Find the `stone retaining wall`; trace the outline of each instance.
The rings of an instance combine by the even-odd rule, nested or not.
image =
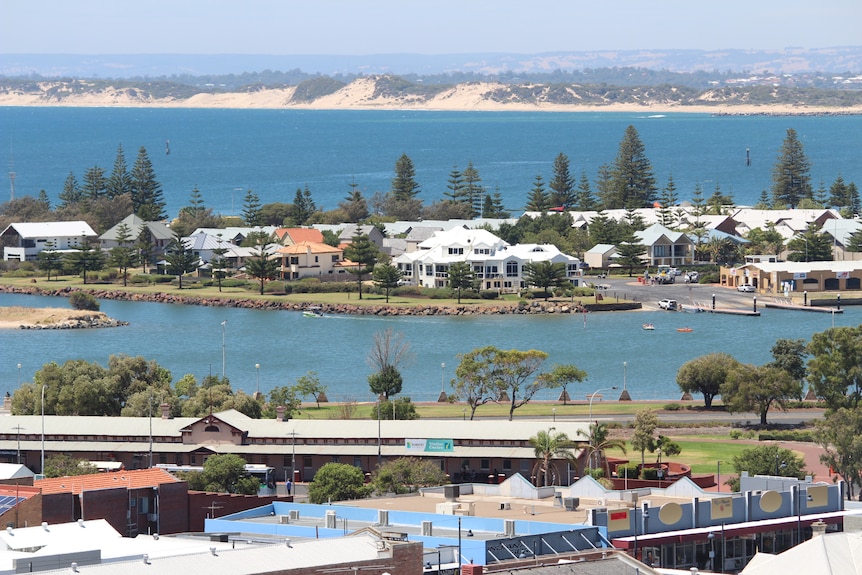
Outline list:
[[[439,316],[527,314],[568,314],[586,311],[605,311],[641,309],[641,303],[589,304],[585,306],[557,301],[530,300],[518,303],[485,304],[478,306],[442,306],[430,304],[418,304],[408,307],[381,305],[326,304],[304,302],[281,302],[277,301],[227,297],[200,297],[169,293],[140,294],[119,290],[93,288],[87,289],[66,287],[53,290],[47,290],[34,286],[21,287],[0,285],[0,292],[33,295],[67,297],[74,291],[87,291],[97,299],[104,299],[222,307],[231,307],[264,310],[302,311],[312,305],[327,314],[393,316]]]

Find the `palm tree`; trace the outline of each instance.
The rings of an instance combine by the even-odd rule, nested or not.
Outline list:
[[[541,486],[556,485],[560,475],[552,459],[564,459],[570,462],[575,463],[575,456],[570,450],[576,446],[576,442],[572,441],[564,432],[556,432],[554,426],[545,431],[540,431],[528,440],[529,444],[534,448],[535,455],[538,460],[534,467],[533,475],[538,479],[541,475],[543,481]]]
[[[589,433],[585,433],[579,429],[578,434],[586,437],[588,441],[589,461],[589,467],[593,468],[594,454],[599,453],[599,462],[604,463],[605,477],[610,477],[610,470],[607,460],[604,456],[605,451],[611,449],[620,449],[625,455],[626,451],[626,444],[624,440],[620,439],[614,439],[609,437],[610,431],[606,424],[602,423],[592,423],[589,428]]]

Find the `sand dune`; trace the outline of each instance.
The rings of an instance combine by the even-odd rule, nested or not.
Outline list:
[[[670,103],[637,103],[564,105],[541,102],[503,102],[490,98],[491,93],[506,86],[493,83],[476,83],[460,84],[430,97],[411,95],[388,96],[379,94],[375,78],[359,78],[334,93],[320,97],[309,103],[291,102],[296,88],[268,89],[238,93],[202,93],[186,98],[152,98],[132,88],[106,88],[101,90],[75,93],[52,90],[50,84],[43,85],[41,91],[25,92],[8,90],[0,92],[0,106],[132,107],[175,108],[273,109],[333,110],[338,109],[369,110],[493,111],[621,112],[665,113],[678,112],[722,114],[767,114],[784,115],[807,114],[862,114],[862,105],[845,108],[836,108],[788,105],[752,105],[724,104],[682,105]]]

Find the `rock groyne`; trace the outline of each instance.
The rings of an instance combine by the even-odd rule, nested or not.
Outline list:
[[[230,307],[263,310],[301,311],[311,306],[318,308],[325,314],[391,316],[442,316],[540,314],[574,314],[589,311],[631,310],[642,308],[640,303],[594,304],[585,305],[560,301],[526,300],[515,303],[484,303],[480,305],[460,305],[448,306],[420,303],[406,307],[381,304],[366,305],[344,304],[324,304],[308,302],[291,302],[246,298],[224,297],[202,297],[162,292],[148,294],[134,293],[123,290],[94,288],[89,289],[66,287],[48,290],[35,286],[0,286],[0,292],[59,297],[67,297],[75,291],[86,291],[98,299],[104,299],[186,305],[198,305],[216,307]]]

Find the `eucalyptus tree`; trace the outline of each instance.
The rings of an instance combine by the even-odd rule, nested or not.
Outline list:
[[[824,400],[829,409],[836,410],[842,407],[856,409],[862,399],[862,326],[842,327],[828,329],[813,335],[807,347],[810,358],[807,365],[808,369],[807,381],[817,397]]]
[[[549,381],[548,388],[562,388],[561,397],[563,401],[563,405],[566,405],[568,400],[567,386],[572,383],[584,381],[587,376],[586,372],[578,368],[572,364],[564,364],[560,365],[554,365],[550,371],[542,373],[538,377]]]
[[[720,387],[722,399],[728,411],[732,413],[738,413],[752,411],[759,414],[761,426],[767,426],[767,415],[770,408],[774,406],[784,410],[791,399],[802,399],[802,385],[800,381],[796,380],[785,370],[769,366],[760,366],[749,364],[740,364],[729,372],[726,380]]]
[[[677,373],[676,380],[680,390],[684,393],[701,393],[704,398],[704,404],[707,409],[711,408],[714,398],[721,394],[721,386],[727,379],[729,372],[738,365],[738,361],[728,354],[721,352],[714,352],[691,360],[682,365]]]

